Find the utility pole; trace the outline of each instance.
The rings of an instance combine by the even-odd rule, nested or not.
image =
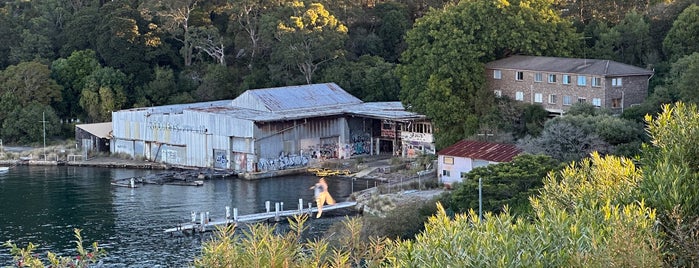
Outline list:
[[[479,186],[478,190],[479,194],[479,220],[481,220],[481,222],[483,218],[482,217],[482,178],[479,178]]]

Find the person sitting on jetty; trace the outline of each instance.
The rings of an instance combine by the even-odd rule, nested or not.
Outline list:
[[[325,178],[321,177],[317,183],[313,186],[308,189],[314,189],[314,193],[318,210],[316,218],[320,218],[322,213],[322,208],[325,203],[329,205],[335,204],[335,201],[329,193],[328,190],[328,186]]]

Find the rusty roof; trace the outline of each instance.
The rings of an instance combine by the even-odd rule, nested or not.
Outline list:
[[[494,143],[490,142],[476,141],[462,140],[439,151],[438,155],[461,157],[484,160],[495,162],[509,162],[516,156],[523,152],[513,144]]]
[[[610,60],[594,59],[571,58],[516,55],[487,63],[485,66],[489,69],[508,69],[519,70],[538,71],[558,73],[567,73],[582,74],[604,76],[614,76],[651,75],[655,72],[646,69]]]

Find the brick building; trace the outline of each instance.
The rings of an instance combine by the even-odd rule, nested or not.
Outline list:
[[[568,58],[530,56],[513,56],[506,58],[486,63],[486,77],[488,88],[493,91],[496,96],[507,96],[515,100],[536,104],[540,104],[551,113],[562,114],[575,102],[588,102],[597,107],[607,108],[615,112],[622,112],[625,108],[642,103],[648,94],[648,83],[654,72],[641,68],[609,60]]]

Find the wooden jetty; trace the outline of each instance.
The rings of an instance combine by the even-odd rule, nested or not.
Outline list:
[[[278,222],[282,217],[289,217],[301,214],[312,214],[318,211],[317,207],[311,207],[311,203],[308,203],[308,207],[304,209],[302,199],[299,199],[299,205],[297,209],[293,210],[283,210],[283,202],[274,204],[275,210],[271,211],[270,207],[271,205],[269,201],[266,202],[266,208],[267,212],[244,215],[238,215],[237,208],[234,208],[232,218],[230,214],[230,208],[226,206],[226,218],[217,220],[210,220],[209,216],[209,212],[201,212],[197,223],[197,213],[192,211],[192,221],[187,223],[183,223],[173,228],[165,229],[164,232],[169,234],[180,233],[189,233],[213,231],[219,226],[224,226],[237,223],[252,222],[273,219]],[[323,206],[323,212],[330,211],[338,209],[355,207],[357,203],[352,200],[347,202],[342,202],[331,205]]]

